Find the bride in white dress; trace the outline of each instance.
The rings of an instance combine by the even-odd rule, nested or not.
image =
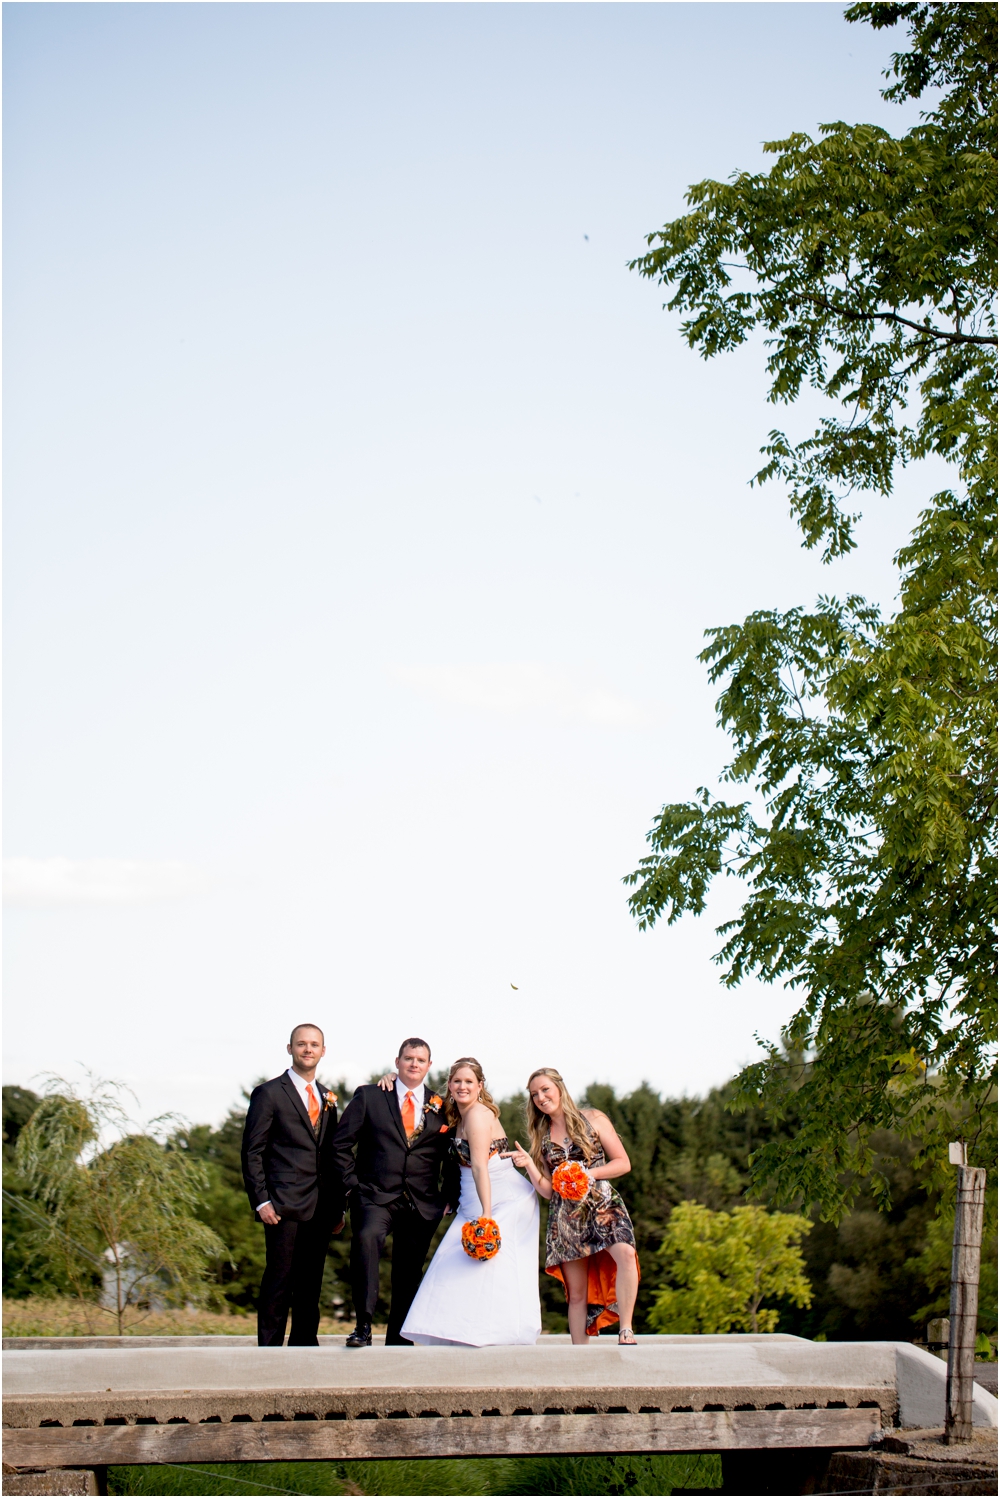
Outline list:
[[[427,1270],[401,1330],[402,1337],[421,1345],[473,1345],[534,1344],[541,1331],[538,1281],[539,1211],[537,1195],[529,1182],[519,1174],[506,1154],[510,1146],[500,1124],[499,1110],[486,1088],[481,1066],[474,1058],[461,1058],[449,1072],[446,1119],[457,1126],[452,1142],[461,1166],[461,1196],[455,1220],[441,1242]],[[492,1259],[479,1261],[468,1256],[462,1245],[462,1225],[481,1216],[495,1219],[500,1231],[500,1249]]]

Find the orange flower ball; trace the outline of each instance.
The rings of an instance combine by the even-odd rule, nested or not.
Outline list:
[[[569,1160],[558,1166],[553,1173],[552,1185],[557,1194],[567,1200],[578,1202],[584,1200],[590,1191],[591,1181],[584,1167],[577,1161]]]
[[[484,1261],[491,1259],[497,1254],[501,1245],[501,1238],[498,1224],[493,1218],[479,1217],[463,1224],[461,1236],[463,1249],[473,1259]]]

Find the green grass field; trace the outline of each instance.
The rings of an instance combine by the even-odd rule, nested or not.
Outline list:
[[[543,1457],[326,1463],[253,1463],[201,1466],[114,1467],[108,1471],[109,1494],[162,1495],[244,1495],[255,1498],[265,1494],[354,1495],[483,1495],[537,1497],[544,1495],[633,1495],[638,1498],[721,1486],[721,1470],[718,1456]]]

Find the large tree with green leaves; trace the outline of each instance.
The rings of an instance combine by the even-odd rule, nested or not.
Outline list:
[[[702,788],[693,802],[664,806],[648,835],[651,850],[627,880],[640,927],[704,910],[708,885],[722,871],[745,882],[739,915],[720,928],[726,984],[752,974],[789,986],[801,1000],[784,1040],[743,1073],[737,1101],[759,1103],[777,1120],[795,1095],[796,1132],[776,1135],[751,1160],[756,1184],[780,1201],[817,1203],[825,1217],[840,1217],[873,1164],[872,1135],[888,1128],[938,1154],[945,1132],[966,1132],[976,1163],[991,1164],[993,1050],[996,1036],[996,4],[873,4],[851,6],[848,21],[909,28],[909,49],[894,55],[886,99],[934,97],[920,124],[898,138],[876,125],[834,123],[766,146],[776,159],[771,171],[700,183],[687,193],[690,211],[654,234],[633,268],[668,287],[689,345],[709,358],[764,332],[772,403],[791,405],[810,387],[829,401],[828,412],[805,437],[771,431],[755,481],[783,480],[807,546],[822,545],[829,561],[853,547],[851,496],[891,496],[900,467],[932,456],[953,468],[952,486],[930,495],[916,529],[899,551],[899,608],[889,618],[859,597],[822,597],[814,608],[758,612],[736,625],[710,630],[703,658],[720,689],[719,720],[736,749],[722,779],[752,789],[748,799],[721,800]]]
[[[52,1079],[47,1092],[18,1134],[14,1155],[33,1227],[33,1249],[54,1265],[81,1300],[92,1301],[97,1277],[104,1281],[103,1308],[114,1316],[118,1331],[158,1302],[178,1306],[202,1300],[209,1289],[208,1269],[226,1254],[226,1245],[196,1214],[209,1183],[202,1165],[178,1149],[166,1149],[161,1138],[131,1126],[120,1101],[121,1086],[99,1082],[84,1096],[59,1079]],[[159,1132],[173,1120],[159,1120]]]

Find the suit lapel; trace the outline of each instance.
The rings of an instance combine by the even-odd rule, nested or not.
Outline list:
[[[281,1077],[285,1089],[291,1098],[312,1139],[315,1141],[316,1137],[309,1115],[308,1110],[297,1089],[286,1073]]]

